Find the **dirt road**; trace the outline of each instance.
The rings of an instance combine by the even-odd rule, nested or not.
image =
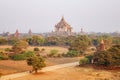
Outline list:
[[[55,70],[57,69],[66,67],[79,65],[79,63],[78,62],[74,62],[72,63],[63,64],[52,66],[46,67],[39,71],[40,72],[45,72]],[[19,73],[8,75],[2,76],[0,79],[1,80],[9,80],[20,77],[31,74],[29,72],[29,71],[25,72]]]

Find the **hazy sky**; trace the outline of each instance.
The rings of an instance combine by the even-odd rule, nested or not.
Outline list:
[[[19,32],[28,32],[29,28],[30,30],[31,28],[32,32],[40,32],[38,33],[47,32],[51,32],[54,27],[55,24],[59,22],[62,16],[64,15],[66,21],[73,27],[73,31],[75,31],[79,32],[82,27],[86,32],[96,31],[94,32],[109,32],[120,31],[120,0],[0,0],[0,33],[4,31],[15,32],[16,28],[17,30],[18,28]]]

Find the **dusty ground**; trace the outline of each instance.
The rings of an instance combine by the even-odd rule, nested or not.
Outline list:
[[[55,49],[58,50],[58,53],[65,53],[69,50],[67,48],[55,46],[45,46],[41,47],[38,47],[40,50],[44,48],[46,50],[43,52],[49,54],[51,50]],[[30,46],[26,49],[29,50],[33,51],[35,47],[36,46]]]
[[[31,51],[33,51],[35,47],[39,48],[41,51],[41,49],[45,49],[46,50],[43,52],[41,53],[45,54],[49,54],[51,50],[56,49],[54,50],[58,50],[58,54],[62,54],[68,52],[68,48],[55,46],[41,46],[43,47],[39,46],[29,46],[29,48],[28,46],[26,50]],[[0,45],[0,51],[2,51],[3,52],[5,48],[11,48],[13,46],[5,45]]]
[[[92,68],[75,67],[69,67],[65,68],[59,69],[52,71],[48,72],[44,72],[43,74],[43,72],[36,74],[32,74],[18,78],[14,79],[11,80],[120,80],[120,72],[113,72],[102,70],[96,70]]]
[[[26,61],[19,61],[5,60],[0,60],[0,74],[1,72],[4,76],[4,74],[9,74],[13,73],[26,71],[31,70],[31,67],[29,66],[27,66]],[[46,62],[47,66],[49,66],[59,64],[67,63],[72,62],[79,61],[79,58],[46,58]],[[46,50],[41,54],[49,54],[51,50],[55,49],[58,50],[59,55],[61,53],[65,53],[69,50],[67,48],[54,46],[44,46],[42,47],[38,47],[40,50],[44,48]],[[2,45],[1,47],[0,45],[0,50],[4,50],[6,48],[11,48],[11,46],[7,45]],[[29,50],[33,51],[35,46],[30,46],[26,49]]]
[[[6,60],[1,60],[0,63],[0,74],[1,72],[4,76],[4,74],[9,74],[13,73],[26,71],[31,70],[31,67],[27,65],[25,59],[24,61],[20,61]],[[60,64],[72,62],[79,61],[80,58],[78,57],[74,58],[46,58],[46,62],[47,66],[50,66]]]

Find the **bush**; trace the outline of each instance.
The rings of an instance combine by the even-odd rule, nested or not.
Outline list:
[[[120,66],[120,45],[115,45],[113,46],[109,49],[106,51],[99,51],[95,53],[94,58],[94,62],[96,65],[109,66]]]
[[[25,54],[18,54],[11,56],[11,59],[14,60],[25,60],[27,58],[23,55]]]
[[[20,40],[16,42],[12,47],[12,52],[16,53],[20,53],[25,49],[28,47],[28,43],[27,42],[23,40]]]
[[[8,60],[9,59],[8,55],[4,54],[5,53],[0,53],[0,60]]]
[[[34,48],[34,51],[40,51],[39,48],[35,47],[37,48]]]
[[[12,56],[11,55],[11,59],[16,60],[24,60],[28,58],[29,57],[35,56],[33,55],[35,54],[31,51],[27,51],[25,52],[24,52],[20,54],[16,54]]]
[[[58,54],[57,57],[62,57],[62,54]]]
[[[93,55],[88,55],[84,57],[87,58],[89,61],[90,64],[93,58]]]
[[[8,60],[10,58],[6,55],[0,55],[0,60]]]
[[[36,74],[37,72],[38,71],[36,70],[41,69],[46,66],[45,61],[41,56],[37,57],[38,56],[32,56],[34,57],[30,57],[27,59],[27,63],[28,65],[33,67],[33,70],[31,71],[35,71]]]
[[[51,53],[47,55],[50,57],[51,57],[55,56],[58,52],[58,50],[54,49],[49,52]]]
[[[95,48],[91,48],[92,52],[93,51],[97,50]]]
[[[80,52],[78,53],[83,53],[86,49],[87,51],[87,49],[89,46],[91,42],[91,40],[87,37],[89,36],[83,35],[79,36],[78,36],[74,39],[73,40],[70,44],[70,46],[69,50],[74,50]]]
[[[45,51],[44,47],[43,49],[42,47],[41,52]]]
[[[12,49],[8,48],[5,48],[5,51],[10,51]]]
[[[88,58],[84,58],[79,61],[79,65],[82,65],[90,63],[89,62]]]
[[[29,57],[31,57],[35,55],[34,52],[30,51],[26,51],[22,53],[26,58]]]
[[[67,52],[66,56],[69,57],[76,57],[80,55],[77,51],[73,50],[71,50]]]

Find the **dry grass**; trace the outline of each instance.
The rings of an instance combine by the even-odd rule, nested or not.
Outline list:
[[[45,46],[41,47],[36,46],[37,47],[41,50],[42,49],[44,48],[46,50],[43,52],[49,54],[51,50],[55,49],[59,51],[57,52],[61,54],[61,53],[65,53],[69,50],[67,48],[54,46]],[[35,46],[30,46],[26,49],[32,51],[33,51],[35,47]]]
[[[76,67],[68,67],[66,68],[58,69],[53,71],[47,72],[42,73],[42,72],[38,74],[32,74],[18,78],[14,79],[11,80],[120,80],[120,73],[118,72],[111,72],[100,70],[96,70],[92,68],[88,68]]]
[[[0,73],[5,74],[9,74],[19,72],[26,71],[31,69],[31,67],[27,66],[26,61],[19,61],[5,60],[1,60],[0,63]],[[50,51],[54,49],[58,50],[59,52],[58,51],[59,54],[64,53],[65,53],[69,50],[67,48],[59,47],[52,47],[48,46],[42,47],[34,46],[30,46],[26,49],[32,51],[34,50],[34,47],[38,47],[40,50],[44,48],[46,50],[42,53],[40,54],[46,54],[44,55],[49,54]],[[77,58],[69,59],[71,58],[58,58],[60,59],[56,58],[47,58],[46,60],[47,66],[59,64],[70,62],[78,60]],[[4,50],[6,48],[10,48],[13,46],[6,45],[2,45],[1,47],[0,45],[0,50]]]
[[[1,60],[0,63],[0,73],[4,74],[2,75],[8,74],[20,72],[27,71],[32,69],[33,68],[27,65],[25,60],[20,61],[6,60]],[[60,64],[72,62],[79,61],[79,58],[77,57],[75,58],[46,58],[46,62],[47,66],[50,66]]]
[[[5,45],[0,45],[0,49],[11,48],[13,46]]]
[[[55,49],[59,51],[58,52],[59,54],[64,53],[65,53],[69,50],[67,48],[55,46],[41,46],[43,47],[39,46],[30,46],[25,50],[33,51],[35,47],[38,47],[40,50],[44,48],[46,50],[43,52],[49,54],[51,50]],[[0,49],[3,50],[6,48],[11,48],[13,46],[6,45],[2,45],[1,44]]]
[[[26,61],[17,61],[7,60],[4,60],[0,61],[0,74],[1,72],[4,76],[4,74],[9,74],[13,73],[26,71],[31,69],[31,67],[29,66],[27,66]]]

